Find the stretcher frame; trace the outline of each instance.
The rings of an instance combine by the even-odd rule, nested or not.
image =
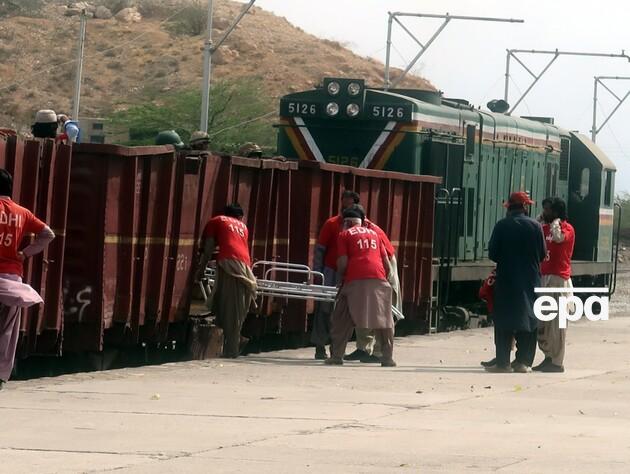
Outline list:
[[[299,300],[312,300],[322,302],[334,303],[339,289],[335,286],[324,286],[325,279],[323,273],[315,271],[306,265],[272,261],[257,261],[252,266],[253,273],[259,269],[264,278],[257,278],[257,296]],[[200,284],[204,299],[207,303],[216,279],[216,265],[209,264],[206,268]],[[300,283],[269,278],[279,273],[287,275],[287,279],[292,276],[305,276],[305,281]],[[404,319],[404,315],[394,306],[392,306],[392,314],[396,322]]]

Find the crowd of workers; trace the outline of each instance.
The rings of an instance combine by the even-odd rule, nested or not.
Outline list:
[[[534,314],[535,288],[566,288],[564,293],[550,293],[555,298],[571,296],[571,259],[575,238],[574,228],[567,222],[566,205],[561,198],[548,198],[543,201],[543,213],[535,220],[528,215],[532,202],[526,192],[514,192],[505,204],[508,214],[495,225],[489,244],[489,256],[497,265],[482,287],[479,295],[486,301],[494,323],[496,357],[481,364],[490,372],[531,372],[538,343],[546,359],[532,370],[547,372],[562,372],[567,329],[560,329],[557,320],[539,321]],[[357,193],[346,189],[342,195],[340,213],[326,220],[321,230],[314,254],[313,269],[324,274],[324,285],[339,287],[335,303],[318,303],[314,315],[311,341],[315,346],[315,358],[324,360],[327,365],[342,365],[345,360],[376,363],[386,367],[396,366],[393,358],[394,326],[391,305],[400,308],[402,304],[394,247],[383,230],[367,219]],[[217,314],[218,322],[225,332],[225,357],[237,357],[246,341],[240,334],[243,321],[256,298],[256,280],[251,271],[247,228],[243,223],[243,210],[237,203],[226,207],[224,214],[211,219],[204,231],[204,248],[199,271],[203,270],[219,245],[217,280],[210,298],[210,309]],[[346,356],[346,346],[354,331],[356,335],[356,350]],[[510,362],[510,354],[515,341],[516,347],[515,361]],[[330,355],[325,349],[330,343]]]

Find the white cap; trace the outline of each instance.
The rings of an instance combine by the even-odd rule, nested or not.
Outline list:
[[[36,123],[57,123],[57,117],[56,113],[52,110],[48,110],[44,109],[45,110],[40,110],[36,113],[35,122]]]

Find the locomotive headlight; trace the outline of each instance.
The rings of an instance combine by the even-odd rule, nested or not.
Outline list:
[[[359,114],[360,110],[360,108],[358,104],[354,103],[350,103],[347,107],[346,109],[347,115],[351,117],[355,117]]]
[[[329,94],[333,96],[336,96],[340,91],[341,87],[339,83],[334,81],[328,84],[327,89]]]
[[[361,85],[355,82],[351,82],[348,86],[347,90],[349,95],[352,96],[357,96],[361,91]]]
[[[339,114],[339,106],[336,102],[331,102],[327,104],[326,108],[326,112],[329,116],[333,117]]]

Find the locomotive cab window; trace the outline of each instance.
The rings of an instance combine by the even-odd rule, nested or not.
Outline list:
[[[604,174],[605,183],[604,194],[604,206],[611,206],[612,200],[612,184],[613,172],[607,169]]]
[[[471,158],[474,154],[475,138],[476,128],[476,124],[470,124],[466,126],[466,156]]]
[[[580,194],[582,198],[584,198],[589,195],[589,191],[590,169],[586,168],[585,167],[582,171],[581,175]]]

